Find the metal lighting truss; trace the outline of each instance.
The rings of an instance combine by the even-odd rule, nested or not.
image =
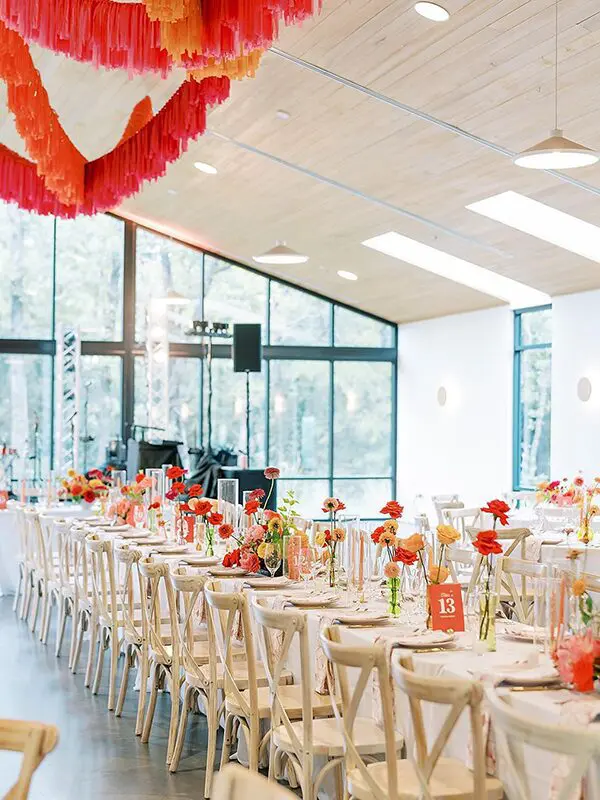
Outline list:
[[[55,464],[59,474],[64,475],[69,468],[77,469],[78,464],[80,427],[79,422],[80,394],[80,367],[81,347],[79,329],[73,326],[59,325],[56,336],[56,365],[55,448]]]
[[[147,402],[147,428],[167,431],[169,423],[169,353],[168,330],[168,306],[162,299],[152,299],[148,305],[147,316],[146,356]]]

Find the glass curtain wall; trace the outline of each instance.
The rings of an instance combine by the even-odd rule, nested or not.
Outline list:
[[[5,289],[0,298],[0,443],[17,450],[14,473],[32,478],[35,461],[46,475],[53,457],[54,355],[61,325],[78,326],[82,338],[79,467],[88,469],[104,462],[106,446],[112,438],[128,439],[135,425],[147,425],[147,312],[152,300],[176,294],[189,302],[169,307],[165,326],[169,344],[167,429],[164,436],[194,447],[208,445],[207,365],[199,339],[188,335],[191,319],[262,324],[263,353],[262,372],[250,375],[251,438],[250,465],[256,469],[273,463],[281,469],[280,493],[294,488],[306,515],[318,516],[321,498],[334,493],[345,501],[349,510],[375,517],[382,504],[394,494],[396,425],[396,326],[164,236],[109,215],[65,221],[39,217],[0,202],[0,278]],[[214,345],[211,447],[227,447],[239,454],[245,450],[246,410],[245,375],[233,372],[230,339]]]
[[[513,484],[515,490],[534,489],[538,483],[550,478],[551,394],[552,312],[550,305],[533,309],[515,312],[514,398],[514,431]]]

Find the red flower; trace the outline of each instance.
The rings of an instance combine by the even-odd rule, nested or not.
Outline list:
[[[497,499],[489,501],[486,507],[481,508],[482,512],[491,514],[496,519],[504,526],[508,525],[508,517],[507,515],[510,510],[510,506],[502,500]]]
[[[218,529],[219,536],[223,539],[227,539],[232,536],[234,531],[233,527],[229,524],[222,524]]]
[[[166,500],[167,499],[173,501],[177,498],[178,494],[179,493],[172,488],[165,493]],[[122,492],[124,494],[126,493],[126,489],[124,492],[125,487],[123,487]]]
[[[251,551],[242,551],[240,559],[240,566],[248,572],[255,573],[260,570],[260,562],[259,558],[257,554]]]
[[[180,504],[179,508],[181,512],[187,512],[192,513],[192,509],[190,507],[187,502],[184,502]]]
[[[231,567],[238,566],[240,562],[241,553],[240,549],[236,549],[229,553],[225,554],[222,563],[224,567]]]
[[[584,481],[583,477],[579,476],[578,476],[573,480],[574,485],[578,487],[582,487],[584,485]]]
[[[379,526],[372,532],[371,536],[372,540],[375,544],[379,544],[379,541],[381,534],[385,532],[385,528],[383,526]]]
[[[125,485],[121,487],[120,492],[123,495],[127,495],[129,490],[129,486]],[[171,499],[170,497],[169,499]]]
[[[139,483],[144,480],[145,476],[144,473],[140,472],[135,477],[135,482],[138,483]]]
[[[397,547],[394,554],[393,561],[400,562],[406,565],[411,565],[415,563],[418,557],[417,554],[410,551],[402,547]]]
[[[172,466],[167,470],[166,475],[169,479],[177,480],[187,473],[187,470],[183,469],[178,466]]]
[[[325,542],[328,543],[330,542],[332,537],[331,533],[332,532],[328,529],[324,531],[324,534]]]
[[[264,475],[267,480],[273,481],[279,479],[280,475],[280,470],[275,467],[267,467],[264,471]]]
[[[404,507],[399,505],[397,501],[389,501],[380,511],[380,513],[389,515],[392,519],[397,519],[401,517],[403,513]]]
[[[175,491],[177,495],[184,494],[185,492],[185,486],[183,482],[173,482],[171,486],[171,489]]]
[[[556,480],[548,484],[547,488],[550,492],[560,487],[560,480]]]
[[[250,501],[258,501],[262,500],[265,496],[265,491],[261,489],[255,489],[249,494],[248,499]]]
[[[483,556],[487,556],[491,554],[500,554],[503,552],[500,544],[497,539],[497,533],[493,530],[488,530],[486,531],[480,531],[477,536],[473,541],[473,545],[478,552]]]
[[[188,502],[192,511],[199,516],[204,516],[210,512],[212,508],[212,505],[210,501],[206,499],[200,499],[196,497],[192,497]]]
[[[83,486],[81,484],[75,483],[71,485],[71,493],[73,496],[77,496],[82,494],[83,490]]]
[[[215,526],[219,525],[223,522],[223,518],[224,518],[222,514],[215,512],[213,512],[207,515],[207,522],[211,525]]]
[[[103,473],[98,469],[91,469],[87,474],[88,479],[103,479]]]
[[[84,492],[83,496],[83,500],[87,503],[93,503],[96,498],[96,496],[93,490],[89,489]]]
[[[195,497],[200,497],[203,493],[203,487],[199,484],[193,484],[187,488],[187,493],[190,498]]]
[[[257,500],[249,500],[244,507],[245,513],[249,516],[256,513],[260,507],[260,502]]]
[[[149,509],[156,509],[160,508],[160,501],[155,501],[149,505]]]

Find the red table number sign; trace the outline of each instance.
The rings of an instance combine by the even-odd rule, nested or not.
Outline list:
[[[460,584],[453,583],[431,584],[428,588],[431,612],[432,628],[434,630],[461,632],[465,630],[464,614],[461,588]]]

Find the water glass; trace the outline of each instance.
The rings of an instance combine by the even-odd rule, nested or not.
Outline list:
[[[282,550],[280,542],[269,542],[267,545],[264,561],[265,565],[272,577],[274,577],[281,564],[282,558]]]

